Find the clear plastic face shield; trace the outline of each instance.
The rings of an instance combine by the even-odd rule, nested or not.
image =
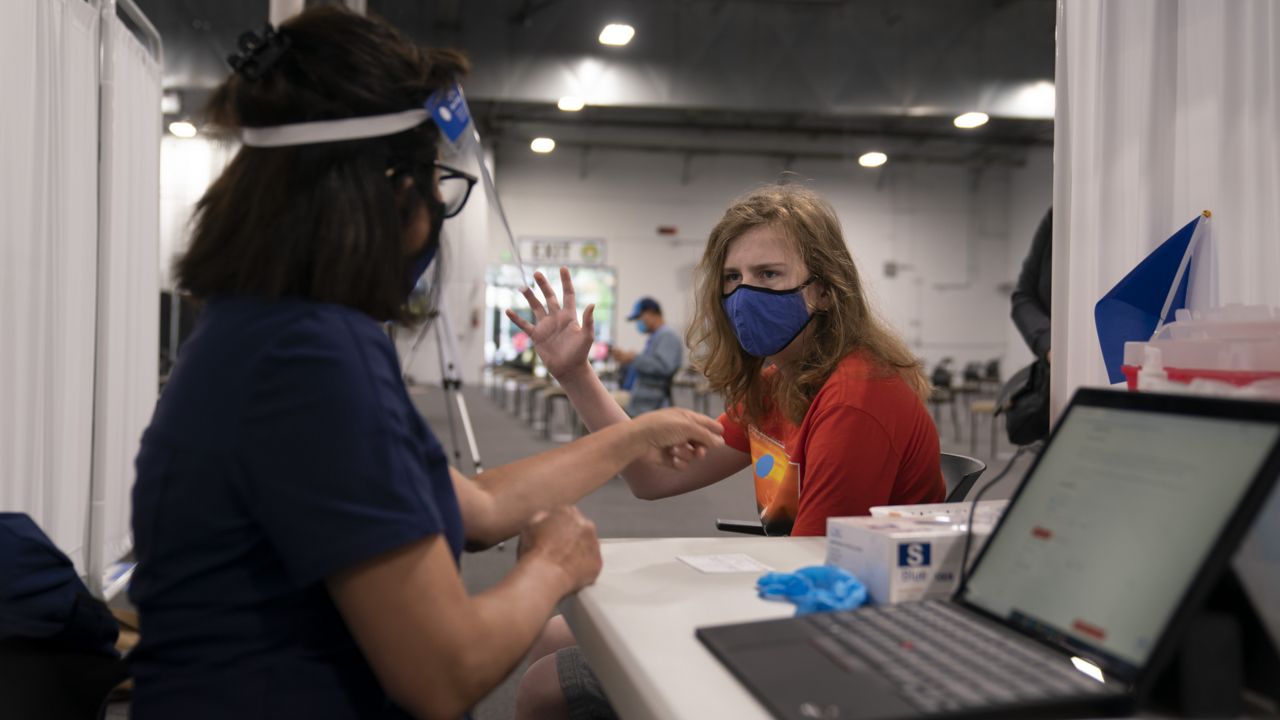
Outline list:
[[[524,283],[529,286],[532,280],[524,265],[484,155],[484,150],[460,85],[456,83],[432,94],[421,108],[386,114],[265,127],[246,127],[241,130],[242,144],[252,147],[282,147],[363,139],[397,134],[431,120],[440,132],[439,156],[434,168],[440,199],[444,204],[444,219],[460,215],[468,201],[476,205],[474,189],[477,184],[482,193],[484,210],[489,216],[484,224],[498,243],[505,243]],[[422,291],[422,283],[418,280],[415,296]],[[419,277],[424,276],[425,267],[416,271]]]
[[[479,188],[483,193],[488,231],[498,244],[504,244],[510,251],[511,262],[518,267],[523,283],[527,286],[532,285],[532,278],[526,270],[487,162],[479,133],[475,125],[461,86],[456,83],[432,94],[424,105],[441,134],[440,162],[449,168],[479,179]],[[458,192],[457,182],[451,192]],[[441,192],[446,190],[442,181]],[[445,196],[446,204],[450,196]]]

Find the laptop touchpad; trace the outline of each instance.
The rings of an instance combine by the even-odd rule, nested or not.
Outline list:
[[[854,718],[902,717],[913,713],[913,708],[898,696],[893,686],[873,672],[849,663],[833,664],[831,654],[818,644],[828,638],[809,638],[800,641],[736,649],[733,654],[733,670],[744,680],[747,687],[755,689],[758,698],[781,716],[801,720],[843,720]]]

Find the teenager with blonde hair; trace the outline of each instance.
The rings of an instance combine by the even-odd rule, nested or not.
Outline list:
[[[832,207],[816,193],[798,185],[770,185],[734,200],[712,231],[697,271],[696,311],[687,335],[697,366],[726,401],[727,411],[720,417],[726,443],[680,469],[665,467],[656,453],[625,468],[622,474],[637,498],[656,499],[692,491],[721,480],[748,466],[753,468],[756,503],[766,535],[823,535],[830,516],[864,515],[875,505],[941,502],[945,495],[937,431],[923,403],[930,389],[919,360],[874,313]],[[546,300],[545,306],[529,289],[525,294],[536,320],[530,324],[508,310],[508,316],[530,335],[548,370],[559,380],[587,426],[594,431],[628,420],[586,362],[593,336],[591,305],[586,308],[579,324],[569,274],[562,269],[563,306],[544,277],[536,278]],[[556,669],[534,665],[522,691],[533,702],[553,708],[563,700],[536,691],[537,675]],[[570,703],[580,689],[565,686],[566,659],[557,672]],[[545,635],[543,648],[557,645]]]

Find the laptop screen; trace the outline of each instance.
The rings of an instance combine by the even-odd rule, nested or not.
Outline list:
[[[1078,403],[1069,411],[974,569],[962,599],[1000,618],[1072,645],[1083,646],[1135,668],[1144,664],[1196,574],[1268,456],[1280,429],[1270,422],[1092,406]]]

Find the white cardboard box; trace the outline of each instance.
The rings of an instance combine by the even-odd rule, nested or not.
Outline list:
[[[842,568],[855,575],[867,587],[870,600],[875,603],[893,603],[951,596],[957,585],[966,527],[964,523],[942,522],[924,518],[893,518],[870,516],[827,518],[827,563]],[[970,564],[990,534],[992,525],[981,521],[975,525],[969,556]]]
[[[969,516],[971,503],[962,501],[957,503],[939,503],[908,505],[877,506],[869,508],[871,516],[880,517],[924,517],[933,518],[941,516],[948,517],[953,521],[961,521]],[[979,523],[995,525],[1009,503],[1007,499],[999,500],[980,500],[977,504],[976,513]]]

